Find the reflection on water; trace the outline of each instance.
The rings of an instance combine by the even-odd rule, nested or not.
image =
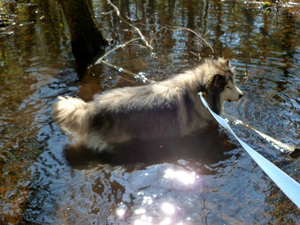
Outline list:
[[[175,213],[175,207],[171,204],[167,202],[163,203],[161,207],[163,212],[164,213],[171,216]]]
[[[300,219],[300,212],[224,130],[213,127],[189,137],[148,142],[134,141],[114,146],[114,153],[95,154],[85,149],[67,145],[68,139],[53,122],[50,115],[51,107],[57,95],[78,95],[86,100],[92,99],[93,95],[117,87],[139,85],[146,80],[160,80],[198,62],[198,56],[206,57],[212,55],[211,48],[192,33],[182,29],[168,30],[163,27],[169,25],[192,29],[206,39],[216,53],[231,59],[237,73],[237,83],[246,95],[240,102],[224,104],[226,112],[286,143],[299,147],[300,107],[300,49],[299,18],[283,8],[266,12],[255,5],[237,1],[189,1],[180,0],[162,1],[114,1],[123,15],[142,31],[147,40],[152,42],[154,49],[153,55],[136,44],[126,46],[115,51],[107,57],[108,62],[124,69],[120,72],[105,65],[97,65],[82,79],[78,81],[69,41],[69,34],[61,11],[55,1],[50,0],[34,3],[26,1],[7,2],[6,12],[0,9],[1,15],[10,11],[15,23],[0,29],[0,148],[0,190],[0,224],[205,224],[296,224]],[[292,160],[245,128],[233,127],[235,133],[252,147],[281,168],[296,180],[300,182],[299,159]],[[117,45],[137,36],[128,24],[121,23],[106,2],[94,0],[93,4],[96,18],[104,35]],[[134,78],[123,73],[125,69],[140,75]]]
[[[196,176],[195,172],[188,173],[185,171],[175,171],[171,169],[167,169],[165,172],[164,178],[169,179],[175,179],[186,185],[192,184],[194,183],[196,178],[198,178],[200,177]]]
[[[177,210],[177,206],[169,202],[163,202],[157,206],[151,207],[153,204],[157,205],[156,201],[157,195],[149,196],[145,196],[142,192],[137,195],[143,195],[142,208],[135,209],[134,214],[139,218],[134,220],[134,224],[140,225],[153,224],[159,224],[163,225],[174,224],[179,219],[176,218]],[[166,179],[176,179],[185,185],[193,184],[195,181],[195,172],[189,173],[185,171],[175,171],[172,169],[166,169],[163,177]],[[121,213],[123,217],[126,211],[123,207],[116,210],[118,215]],[[160,216],[157,218],[148,215],[154,213]],[[185,224],[182,222],[178,222],[175,224]],[[150,210],[146,210],[146,208]],[[151,212],[148,211],[151,210]]]

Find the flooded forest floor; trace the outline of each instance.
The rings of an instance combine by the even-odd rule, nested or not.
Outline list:
[[[88,101],[98,94],[116,87],[143,85],[149,80],[158,81],[198,64],[200,58],[220,56],[230,59],[236,71],[236,83],[245,95],[240,102],[225,104],[225,112],[285,143],[300,147],[300,0],[272,2],[217,0],[195,1],[189,0],[149,1],[113,0],[127,24],[123,22],[108,2],[94,0],[92,4],[94,16],[103,35],[111,43],[105,50],[109,54],[103,59],[106,63],[100,63],[90,68],[89,72],[80,77],[76,69],[76,62],[72,54],[69,29],[59,4],[55,0],[37,1],[0,1],[0,169],[0,224],[300,224],[300,211],[257,165],[228,132],[221,128],[214,130],[207,129],[185,138],[164,139],[151,142],[133,141],[116,147],[116,153],[98,155],[88,151],[76,151],[69,144],[69,139],[51,119],[51,109],[58,95],[77,96]],[[250,130],[240,126],[233,126],[234,132],[249,145],[300,183],[300,158],[294,159],[280,151]],[[134,28],[138,28],[153,49],[145,48],[145,41],[136,41],[124,45],[127,41],[140,37]]]

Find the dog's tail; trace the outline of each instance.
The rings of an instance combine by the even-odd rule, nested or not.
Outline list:
[[[78,137],[86,135],[89,128],[90,122],[92,117],[95,113],[95,109],[92,103],[87,103],[80,99],[67,96],[68,97],[64,97],[58,96],[59,101],[55,103],[53,109],[52,114],[53,118],[56,122],[62,129],[62,130],[66,131],[76,137]]]

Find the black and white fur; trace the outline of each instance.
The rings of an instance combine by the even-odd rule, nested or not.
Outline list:
[[[230,65],[229,61],[222,58],[216,60],[206,59],[197,67],[160,82],[143,86],[118,88],[100,95],[90,102],[85,102],[79,98],[67,97],[58,97],[59,101],[54,104],[53,113],[53,117],[59,126],[65,131],[75,138],[76,143],[92,149],[100,151],[106,148],[110,144],[123,142],[133,139],[139,139],[148,140],[167,137],[185,136],[196,130],[215,122],[211,115],[203,105],[198,94],[200,91],[205,92],[205,98],[211,108],[215,113],[220,114],[224,101],[238,101],[243,95],[242,91],[236,87],[234,81],[235,77],[233,69]]]

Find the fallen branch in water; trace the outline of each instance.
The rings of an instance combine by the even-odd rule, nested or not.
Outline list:
[[[100,59],[99,64],[100,62],[122,73],[124,73],[134,78],[134,79],[138,79],[142,81],[144,83],[155,83],[155,81],[151,80],[150,80],[146,77],[143,75],[137,74],[132,72],[128,70],[117,66],[109,63],[106,61],[101,60]]]
[[[103,61],[103,59],[107,57],[110,54],[120,48],[124,48],[124,47],[132,42],[139,40],[141,39],[139,38],[136,38],[132,39],[124,43],[118,45],[112,49],[107,52],[102,56],[98,59],[96,61],[93,65],[89,66],[91,67],[98,64]]]
[[[89,73],[93,67],[94,66],[98,64],[102,63],[118,71],[126,74],[134,78],[135,79],[139,79],[144,83],[152,83],[155,81],[150,80],[144,76],[139,74],[136,74],[126,69],[119,67],[108,62],[104,60],[108,55],[120,48],[123,48],[128,45],[135,41],[140,40],[140,38],[134,38],[122,44],[120,44],[115,47],[106,53],[98,59],[97,60],[93,65],[89,66],[88,71],[89,69]]]
[[[260,135],[261,137],[273,145],[274,147],[282,152],[289,154],[291,157],[296,158],[300,156],[300,149],[296,147],[291,146],[280,141],[264,133],[249,125],[244,123],[243,121],[239,120],[232,116],[225,113],[223,114],[225,115],[232,120],[232,124],[235,125],[240,125],[253,131]]]

